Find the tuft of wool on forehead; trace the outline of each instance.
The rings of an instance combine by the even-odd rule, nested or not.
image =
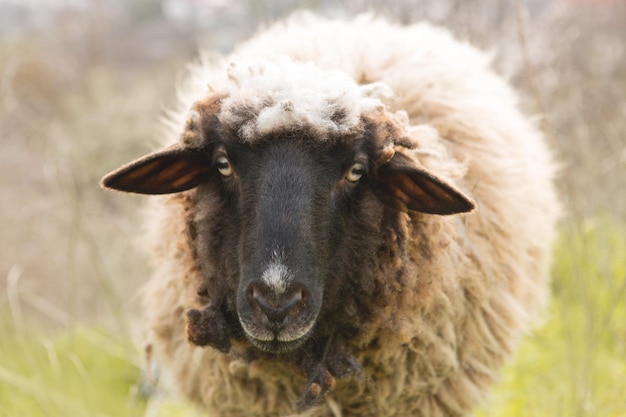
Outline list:
[[[361,114],[381,113],[386,109],[383,100],[393,97],[391,89],[382,83],[359,85],[346,74],[338,71],[322,71],[312,63],[294,62],[286,57],[273,62],[262,61],[251,63],[231,63],[228,69],[228,83],[222,87],[226,96],[222,101],[218,118],[222,124],[235,131],[243,142],[252,143],[273,134],[306,130],[313,133],[316,138],[323,141],[330,137],[355,133],[361,127]]]

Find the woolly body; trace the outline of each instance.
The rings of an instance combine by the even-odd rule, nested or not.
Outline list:
[[[273,133],[296,126],[322,141],[359,131],[362,114],[389,114],[415,144],[412,157],[472,197],[479,208],[465,215],[441,216],[387,209],[375,197],[365,201],[349,239],[369,241],[375,250],[368,259],[343,259],[357,273],[339,278],[353,283],[355,290],[341,301],[342,320],[358,320],[359,331],[345,343],[364,368],[362,377],[339,379],[322,404],[301,413],[307,416],[465,416],[487,393],[501,367],[546,300],[550,246],[559,206],[551,183],[554,167],[541,135],[517,109],[516,98],[507,85],[489,69],[489,59],[471,47],[456,41],[446,32],[423,23],[402,28],[365,15],[350,22],[322,20],[309,15],[297,15],[264,31],[224,58],[206,57],[192,69],[189,81],[181,90],[179,107],[170,120],[178,136],[183,125],[187,127],[179,142],[186,147],[202,147],[202,138],[193,132],[199,116],[188,110],[209,95],[223,96],[218,120],[236,130],[244,143],[271,139]],[[234,272],[221,270],[225,265],[202,265],[189,223],[221,216],[219,202],[204,201],[200,212],[195,189],[155,200],[148,221],[148,235],[155,272],[145,291],[145,308],[158,358],[170,370],[181,393],[207,409],[212,416],[282,416],[296,413],[292,407],[307,379],[298,367],[277,357],[247,358],[188,343],[185,327],[185,311],[200,307],[207,290],[200,270],[205,267],[224,279],[231,279]],[[394,229],[382,228],[380,217],[393,215]],[[363,304],[369,305],[372,314],[358,316]]]

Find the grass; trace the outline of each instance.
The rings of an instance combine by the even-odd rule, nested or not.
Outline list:
[[[11,359],[3,362],[0,368],[0,379],[2,386],[0,393],[0,403],[7,416],[82,415],[113,416],[123,409],[127,410],[127,415],[140,415],[135,412],[141,404],[129,402],[129,394],[134,388],[139,375],[139,367],[130,361],[129,349],[123,341],[115,340],[90,328],[78,328],[68,333],[57,335],[51,337],[39,335],[31,329],[18,329],[12,326],[2,332],[11,336],[2,343],[2,357]]]
[[[166,416],[171,417],[196,415],[193,410],[162,395],[151,395],[152,389],[146,381],[140,356],[130,340],[91,327],[79,326],[67,331],[50,334],[34,326],[16,326],[14,322],[5,320],[2,324],[3,337],[0,346],[0,417],[77,416],[112,417]]]
[[[515,364],[506,370],[502,384],[497,388],[492,401],[479,416],[484,417],[506,416],[527,417],[561,416],[592,417],[618,417],[626,415],[626,301],[626,231],[623,226],[605,219],[585,221],[581,226],[564,230],[556,245],[553,272],[553,298],[550,311],[551,316],[547,323],[532,336],[523,341],[517,353]]]
[[[626,410],[626,305],[626,231],[623,226],[605,219],[586,221],[581,227],[564,229],[556,245],[551,316],[542,328],[522,343],[514,362],[506,371],[490,402],[478,413],[479,417],[505,416],[518,417],[616,417],[623,416]],[[141,350],[133,344],[130,337],[82,325],[62,331],[48,332],[9,313],[2,315],[0,347],[0,413],[1,417],[78,416],[196,416],[195,411],[173,400],[162,393],[154,393],[145,383]]]

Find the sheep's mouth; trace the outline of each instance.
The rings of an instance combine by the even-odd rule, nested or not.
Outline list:
[[[294,351],[298,349],[303,345],[307,338],[303,337],[299,339],[287,342],[281,341],[275,339],[268,341],[256,339],[252,337],[247,337],[250,341],[255,347],[263,352],[272,354],[277,355],[289,353]]]
[[[308,339],[316,322],[312,320],[307,327],[302,328],[297,331],[285,329],[281,331],[271,330],[270,328],[263,326],[260,327],[247,325],[242,321],[243,328],[247,338],[253,346],[264,352],[274,354],[280,354],[292,352],[300,348]]]

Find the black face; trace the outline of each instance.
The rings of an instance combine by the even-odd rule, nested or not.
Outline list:
[[[237,316],[247,338],[259,349],[274,353],[290,351],[300,346],[313,331],[323,302],[325,286],[334,255],[342,242],[345,219],[358,208],[359,194],[367,181],[369,162],[366,154],[357,143],[319,149],[310,145],[311,138],[273,138],[268,144],[248,147],[216,143],[211,156],[214,171],[208,187],[200,186],[197,193],[207,192],[213,198],[217,190],[224,205],[219,216],[223,222],[218,228],[228,229],[227,238],[218,246],[223,258],[231,258],[231,269],[236,261],[238,275],[235,301]],[[220,235],[199,225],[200,234],[210,239]],[[201,245],[208,253],[199,253],[200,258],[208,258],[217,248]]]
[[[452,186],[426,170],[413,157],[397,150],[409,141],[396,126],[382,117],[378,120],[363,119],[364,127],[360,135],[347,138],[328,138],[324,141],[301,132],[266,138],[252,145],[245,144],[223,130],[215,117],[209,115],[200,125],[206,145],[199,149],[174,146],[139,159],[107,175],[101,183],[106,187],[123,191],[150,194],[174,193],[194,189],[191,193],[189,234],[192,238],[190,250],[194,251],[204,278],[208,300],[205,320],[195,313],[193,322],[206,332],[197,339],[224,350],[229,344],[228,337],[244,337],[262,351],[277,354],[293,351],[315,336],[326,337],[337,326],[359,328],[359,318],[376,295],[374,281],[381,271],[375,271],[379,254],[388,253],[384,242],[399,237],[392,229],[401,211],[444,215],[468,211],[474,207],[473,202]]]

